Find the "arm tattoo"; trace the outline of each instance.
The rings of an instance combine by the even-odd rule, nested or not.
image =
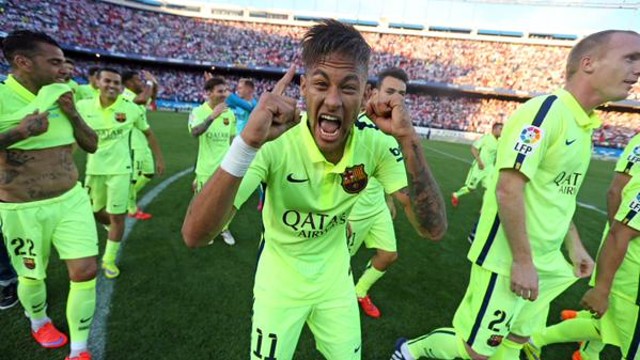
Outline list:
[[[200,124],[194,127],[193,127],[191,132],[194,137],[198,137],[208,130],[213,121],[213,119],[207,119],[207,120]]]
[[[86,123],[80,116],[74,116],[70,118],[70,120],[73,127],[73,131],[74,137],[80,148],[90,153],[94,153],[97,149],[98,137],[95,131],[90,127]]]
[[[411,200],[412,208],[415,214],[417,221],[423,229],[436,238],[442,237],[447,227],[447,222],[444,202],[438,185],[427,165],[420,141],[412,141],[411,147],[405,151],[405,158],[407,165],[408,180],[409,186],[408,195]]]

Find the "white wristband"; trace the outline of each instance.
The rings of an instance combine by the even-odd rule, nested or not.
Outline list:
[[[154,84],[154,82],[150,80],[147,80],[146,83],[147,86],[153,86]]]
[[[237,135],[234,139],[220,166],[224,170],[228,173],[236,177],[243,177],[246,173],[251,163],[259,149],[250,146],[245,143],[241,136]]]

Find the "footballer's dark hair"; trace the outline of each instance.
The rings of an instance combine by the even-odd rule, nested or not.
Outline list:
[[[99,69],[96,75],[98,79],[101,77],[102,73],[107,72],[116,74],[120,76],[121,76],[121,74],[119,70],[113,68],[107,67],[103,67]]]
[[[251,79],[247,78],[242,78],[238,81],[241,83],[253,89],[255,89],[255,85],[253,81]]]
[[[498,127],[503,127],[504,124],[501,122],[495,122],[494,124],[493,122],[492,129],[493,130],[494,130]]]
[[[95,76],[99,73],[101,68],[98,66],[93,66],[88,69],[88,75],[91,76]]]
[[[225,80],[223,78],[219,77],[213,77],[208,80],[205,83],[204,87],[205,91],[212,91],[216,86],[225,84]]]
[[[139,73],[135,71],[127,70],[122,73],[122,82],[125,83],[126,83],[132,79],[136,76],[139,76]]]
[[[11,65],[17,55],[22,55],[31,58],[38,52],[38,44],[45,43],[60,48],[59,44],[54,39],[42,32],[27,30],[16,30],[7,35],[2,42],[2,49],[4,56]]]
[[[599,56],[603,50],[607,49],[603,47],[610,41],[610,39],[614,34],[619,33],[640,36],[637,32],[626,30],[606,30],[591,34],[580,40],[571,50],[568,56],[566,67],[566,79],[568,80],[577,73],[580,67],[580,63],[583,58],[590,55]]]
[[[352,26],[332,19],[326,19],[310,28],[303,37],[302,44],[302,60],[306,70],[311,68],[331,55],[338,54],[346,57],[352,60],[358,65],[363,67],[365,74],[368,72],[368,67],[371,55],[371,48],[367,43],[361,33]]]
[[[376,87],[380,90],[382,83],[385,78],[390,77],[397,79],[407,84],[409,80],[407,73],[403,69],[396,67],[390,67],[392,68],[387,68],[383,70],[378,74]]]

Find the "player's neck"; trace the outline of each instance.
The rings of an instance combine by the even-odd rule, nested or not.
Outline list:
[[[573,95],[573,96],[587,114],[591,114],[595,108],[603,103],[601,98],[598,93],[591,88],[588,83],[576,81],[572,82],[570,81],[565,84],[564,89]]]
[[[41,88],[42,86],[38,84],[27,76],[23,76],[25,75],[20,73],[14,72],[12,75],[17,82],[32,93],[33,94],[37,94]]]
[[[210,108],[213,109],[222,102],[215,102],[210,100],[207,102]]]
[[[99,98],[100,99],[100,103],[102,108],[106,108],[110,106],[116,102],[116,99],[111,99],[101,95]]]

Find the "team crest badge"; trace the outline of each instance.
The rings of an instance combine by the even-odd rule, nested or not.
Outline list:
[[[23,263],[26,268],[32,270],[36,268],[35,260],[32,258],[25,257],[24,259],[23,257]]]
[[[115,113],[115,119],[116,121],[121,123],[126,121],[126,113],[125,113],[117,112],[119,113]]]
[[[345,169],[344,173],[341,174],[342,180],[342,186],[345,192],[352,194],[356,194],[363,190],[366,186],[368,182],[368,176],[365,171],[363,164],[359,164]]]
[[[224,125],[229,125],[229,119],[225,117],[224,116],[223,121]]]
[[[492,347],[496,347],[500,345],[503,339],[503,336],[499,335],[491,335],[491,336],[487,341],[487,345],[488,345]]]

